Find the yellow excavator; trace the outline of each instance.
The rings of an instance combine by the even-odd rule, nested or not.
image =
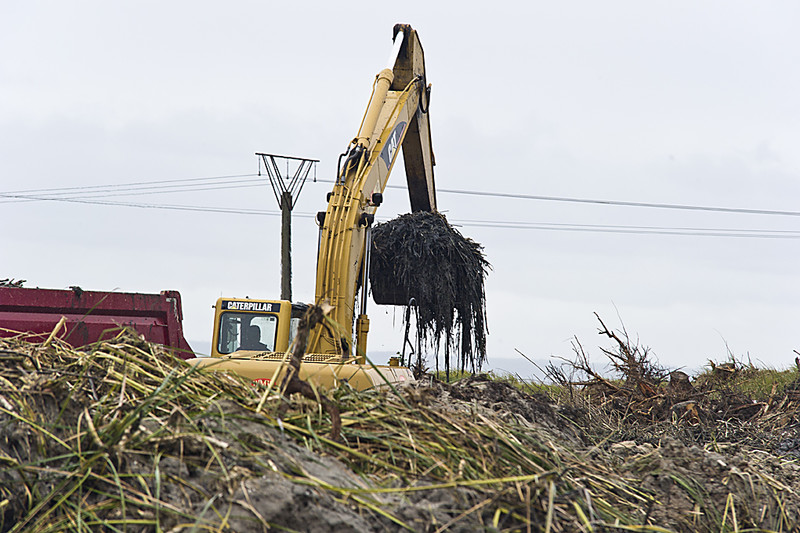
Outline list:
[[[357,135],[340,156],[335,184],[329,193],[327,210],[316,215],[320,229],[315,298],[317,304],[326,301],[334,308],[326,321],[310,333],[308,347],[300,368],[300,378],[328,388],[347,382],[352,387],[362,390],[382,385],[414,380],[410,369],[399,366],[394,357],[386,367],[367,364],[366,355],[369,320],[366,313],[369,257],[372,224],[400,148],[402,149],[412,211],[437,211],[433,169],[434,163],[428,114],[430,88],[426,79],[423,51],[416,31],[408,25],[399,24],[394,27],[392,52],[387,66],[377,74],[372,93]],[[190,359],[189,363],[215,370],[230,370],[257,383],[279,383],[283,376],[299,320],[307,306],[284,300],[267,300],[220,298],[216,303],[211,357]],[[355,347],[352,339],[355,321]]]

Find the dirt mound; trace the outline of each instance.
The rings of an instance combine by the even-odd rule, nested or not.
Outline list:
[[[623,440],[624,431],[610,429],[595,404],[569,405],[478,375],[451,385],[426,379],[401,390],[357,392],[343,387],[329,394],[342,413],[339,440],[330,440],[331,420],[316,402],[296,396],[288,400],[231,375],[197,371],[153,345],[122,336],[79,352],[61,344],[29,344],[20,339],[0,339],[0,531],[73,531],[98,530],[139,531],[440,531],[730,531],[754,528],[765,531],[796,531],[800,513],[797,459],[743,441],[700,443],[688,419],[674,418],[671,430]],[[743,422],[740,431],[757,432],[769,414]],[[796,426],[783,425],[783,442],[800,440]],[[790,401],[782,406],[782,417],[798,407]]]
[[[537,429],[549,431],[560,440],[565,440],[574,444],[582,443],[581,433],[576,427],[576,423],[585,417],[587,411],[570,406],[559,406],[543,393],[531,394],[526,393],[506,382],[494,380],[487,374],[476,374],[450,384],[432,380],[427,386],[438,392],[431,395],[436,398],[435,406],[440,409],[467,412],[479,409],[483,412],[489,412],[508,422],[535,425]]]
[[[657,448],[649,444],[637,445],[632,441],[616,443],[609,450],[618,458],[620,472],[638,479],[641,487],[659,495],[660,505],[653,503],[647,511],[654,524],[672,524],[680,531],[708,530],[708,522],[731,524],[731,531],[736,527],[758,527],[762,530],[779,531],[795,530],[797,525],[797,495],[793,491],[800,481],[800,467],[793,461],[780,458],[760,450],[749,450],[732,453],[724,448],[708,449],[695,445],[687,446],[677,438],[665,437]],[[786,501],[773,497],[775,489],[790,495],[790,506],[783,508]]]

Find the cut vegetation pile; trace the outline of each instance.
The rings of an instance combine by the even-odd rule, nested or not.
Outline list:
[[[159,348],[124,334],[80,351],[58,343],[30,344],[21,338],[0,340],[0,531],[308,531],[335,532],[422,531],[525,531],[548,532],[597,531],[791,531],[800,517],[800,467],[792,456],[780,456],[773,448],[703,440],[689,431],[691,421],[675,417],[656,435],[640,431],[636,441],[621,427],[614,428],[594,401],[577,386],[543,388],[532,394],[479,374],[450,385],[429,378],[402,389],[359,393],[342,387],[329,395],[342,414],[339,440],[330,440],[331,420],[316,402],[295,396],[289,404],[271,391],[226,374],[200,372]],[[784,434],[798,437],[797,404],[786,386],[781,406]],[[741,422],[741,431],[762,432],[767,418],[756,416]]]
[[[601,320],[600,334],[607,336],[614,343],[611,349],[600,348],[611,364],[612,377],[597,370],[580,344],[574,343],[576,359],[568,364],[557,367],[551,363],[547,370],[550,378],[561,385],[561,390],[580,391],[581,398],[592,405],[606,423],[633,438],[654,438],[673,433],[678,426],[684,438],[703,445],[715,442],[744,443],[772,450],[783,448],[800,459],[800,440],[794,447],[790,444],[795,438],[800,422],[800,360],[794,369],[783,371],[761,369],[733,358],[719,365],[709,360],[709,369],[693,379],[682,371],[665,369],[656,364],[649,349],[631,341],[627,334],[609,330]],[[572,376],[566,376],[565,367]]]
[[[448,372],[454,365],[461,370],[479,370],[486,361],[486,328],[484,279],[490,267],[479,244],[463,236],[448,223],[443,214],[420,211],[404,215],[374,227],[370,269],[370,282],[375,302],[384,304],[407,305],[413,298],[416,315],[417,347],[417,372],[422,370],[422,348],[431,346],[437,353],[436,365],[438,370],[438,353],[444,344],[444,369]],[[455,356],[455,365],[451,364],[451,354]]]

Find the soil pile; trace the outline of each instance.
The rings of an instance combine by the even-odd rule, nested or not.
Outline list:
[[[374,299],[378,304],[408,305],[413,298],[416,313],[417,357],[422,358],[422,348],[429,346],[437,352],[436,368],[438,369],[438,353],[444,344],[444,369],[447,373],[453,366],[463,370],[479,371],[486,360],[486,325],[484,279],[490,267],[479,244],[463,236],[448,223],[444,215],[420,211],[404,215],[374,227],[370,267],[370,282]],[[416,365],[419,374],[424,364],[419,359]],[[451,363],[451,351],[455,358]]]
[[[800,518],[799,471],[797,459],[761,442],[715,440],[712,426],[705,435],[692,432],[691,420],[674,418],[649,432],[642,425],[635,436],[621,427],[613,428],[594,398],[581,395],[568,403],[551,395],[531,394],[481,374],[450,385],[428,378],[400,390],[358,392],[341,388],[329,394],[340,410],[342,425],[338,440],[329,439],[331,420],[317,403],[296,395],[289,400],[230,375],[196,370],[157,347],[124,335],[79,352],[59,343],[31,344],[21,339],[0,339],[0,530],[5,531],[348,531],[355,532],[400,531],[733,531],[754,528],[764,531],[795,531]],[[739,421],[741,434],[763,432],[780,408],[784,440],[799,439],[796,402],[787,395],[771,412]]]

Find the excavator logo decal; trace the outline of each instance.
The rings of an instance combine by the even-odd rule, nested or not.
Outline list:
[[[224,300],[222,304],[223,310],[233,310],[257,312],[279,312],[280,308],[280,303],[272,303],[253,301],[249,301],[245,302],[241,301],[233,301]]]
[[[387,169],[391,168],[391,165],[399,145],[407,123],[405,122],[400,122],[394,128],[388,138],[384,147],[381,152],[380,156],[386,164]]]

